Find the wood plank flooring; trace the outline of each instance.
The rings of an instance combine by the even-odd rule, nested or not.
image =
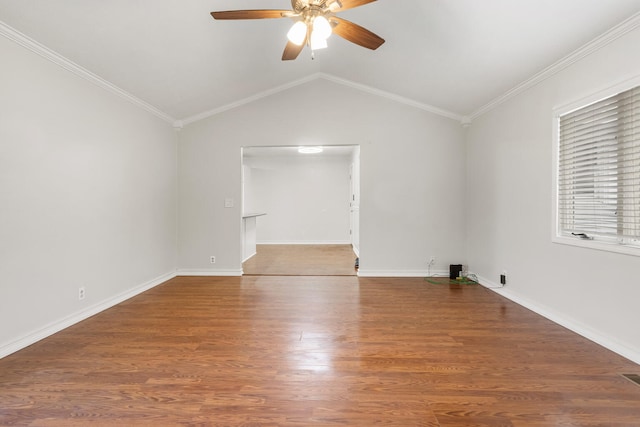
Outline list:
[[[640,426],[640,388],[621,374],[640,372],[637,365],[477,285],[431,283],[419,278],[295,277],[247,276],[243,277],[179,277],[14,354],[0,360],[0,425],[9,426],[432,426]]]
[[[356,256],[351,245],[326,245],[257,245],[257,254],[242,264],[244,275],[280,275],[335,276],[355,276],[357,271],[355,267]]]

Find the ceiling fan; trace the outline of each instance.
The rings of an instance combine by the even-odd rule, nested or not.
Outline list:
[[[375,50],[386,41],[369,30],[347,20],[337,17],[335,13],[361,6],[377,0],[291,0],[292,10],[269,9],[249,10],[238,10],[210,12],[213,18],[219,20],[282,18],[291,18],[296,21],[287,34],[288,41],[282,56],[282,60],[295,60],[306,45],[310,47],[312,51],[327,47],[327,38],[333,33],[351,42],[369,49]]]

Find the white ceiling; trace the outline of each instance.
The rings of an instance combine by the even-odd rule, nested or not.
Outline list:
[[[318,51],[314,61],[306,48],[297,60],[285,62],[280,60],[291,21],[287,19],[239,21],[214,21],[209,14],[213,10],[291,8],[288,0],[0,0],[0,21],[177,120],[189,119],[204,112],[218,109],[319,73],[398,96],[461,116],[469,116],[506,92],[640,11],[640,0],[383,0],[340,13],[341,17],[354,21],[387,40],[377,51],[370,51],[333,36],[329,39],[329,49]]]

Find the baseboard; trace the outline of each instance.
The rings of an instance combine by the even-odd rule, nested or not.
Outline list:
[[[360,268],[358,272],[358,277],[425,277],[430,276],[434,277],[438,276],[449,276],[449,272],[444,270],[434,270],[429,273],[427,270],[369,270]]]
[[[215,276],[223,276],[227,277],[242,276],[242,269],[226,270],[207,269],[197,270],[178,269],[175,276],[206,276],[210,277]]]
[[[494,282],[482,276],[480,276],[474,273],[469,273],[472,274],[478,279],[478,283],[483,286],[490,289],[500,289],[504,287],[504,285]]]
[[[576,333],[636,363],[640,364],[640,350],[632,348],[613,340],[609,337],[576,320],[550,309],[519,295],[508,288],[480,276],[476,275],[481,285],[486,287],[512,301],[546,318],[551,321]]]
[[[149,281],[129,290],[79,311],[57,321],[51,323],[42,328],[30,333],[25,336],[0,347],[0,359],[27,347],[39,341],[65,329],[86,319],[150,289],[155,287],[177,276],[176,272],[170,272]]]

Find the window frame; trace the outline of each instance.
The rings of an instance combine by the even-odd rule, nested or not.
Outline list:
[[[558,207],[559,203],[559,163],[560,141],[560,117],[631,89],[640,86],[640,74],[595,92],[572,102],[553,108],[552,125],[552,231],[551,241],[555,243],[604,251],[636,256],[640,256],[640,244],[632,244],[621,242],[613,238],[600,238],[592,240],[582,239],[578,237],[570,237],[562,234]]]

